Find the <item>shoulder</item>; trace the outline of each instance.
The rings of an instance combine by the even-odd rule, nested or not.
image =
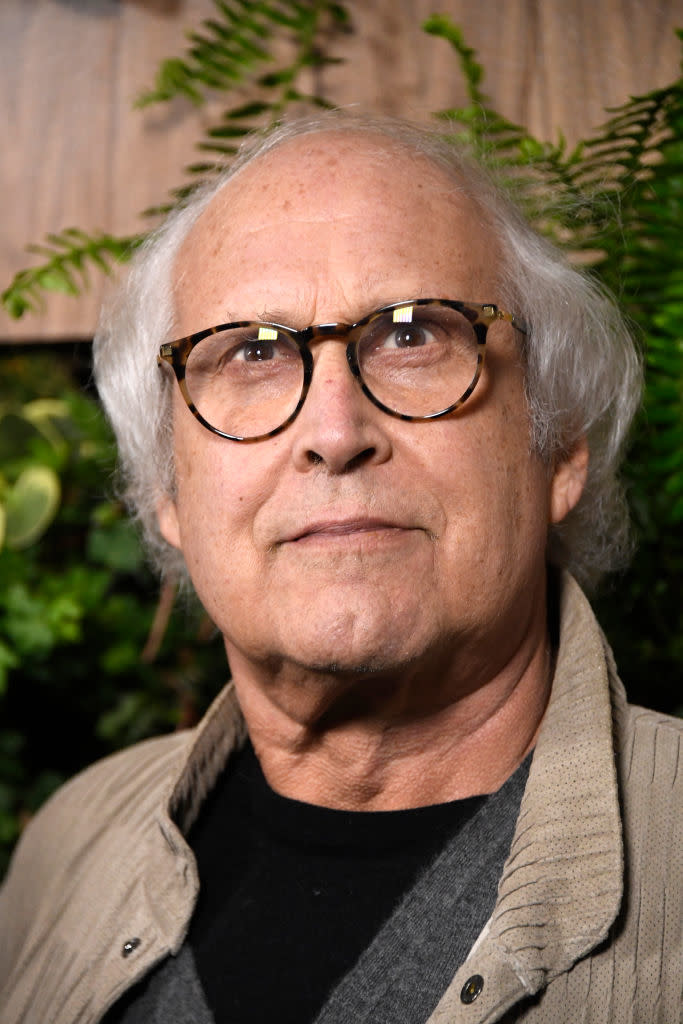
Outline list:
[[[636,706],[627,706],[617,733],[617,755],[622,813],[624,859],[624,892],[621,910],[614,928],[614,963],[631,964],[631,969],[622,975],[624,1005],[630,1004],[635,1021],[672,1021],[680,1018],[683,974],[683,845],[683,759],[681,755],[683,720]]]
[[[626,853],[651,865],[660,859],[662,885],[671,871],[680,871],[683,881],[683,845],[680,840],[683,823],[683,720],[636,706],[627,705],[616,724],[616,749]]]
[[[645,793],[660,788],[668,789],[670,796],[683,785],[683,759],[681,755],[681,745],[683,738],[683,719],[633,705],[626,704],[617,715],[615,726],[617,745],[617,754],[622,780],[628,790]]]
[[[5,948],[5,939],[10,943],[9,928],[0,937],[0,975],[22,943],[22,935],[47,901],[54,901],[73,884],[73,878],[80,874],[85,862],[92,858],[98,849],[105,848],[108,834],[139,835],[142,825],[168,804],[173,787],[184,761],[194,733],[184,732],[149,740],[103,759],[83,771],[59,789],[28,824],[17,847],[6,879],[0,893],[0,919],[12,922],[11,948]]]
[[[19,859],[33,848],[42,849],[44,838],[49,834],[51,846],[62,855],[86,842],[89,835],[113,822],[124,825],[127,816],[133,814],[133,805],[140,809],[159,805],[170,793],[193,733],[181,732],[145,741],[103,759],[87,768],[61,787],[45,804],[27,827],[18,848]]]
[[[680,861],[683,854],[683,845],[676,833],[683,825],[683,719],[627,703],[623,690],[618,680],[612,679],[612,700],[615,756],[624,833],[625,853],[649,861],[658,849],[670,848],[672,861]]]

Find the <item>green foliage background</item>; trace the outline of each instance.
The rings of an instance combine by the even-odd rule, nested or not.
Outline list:
[[[88,358],[82,347],[7,347],[0,354],[0,870],[25,820],[59,783],[92,759],[151,734],[193,723],[226,678],[221,642],[199,608],[175,600],[171,584],[160,587],[147,568],[137,538],[113,492],[115,456],[112,438],[90,389]],[[641,334],[647,369],[646,396],[626,468],[630,500],[640,545],[631,569],[597,594],[597,605],[632,700],[680,713],[683,704],[678,687],[683,661],[683,626],[679,591],[683,557],[683,261],[683,82],[630,100],[610,114],[602,129],[570,151],[561,137],[555,143],[539,140],[492,109],[483,90],[484,70],[451,20],[435,14],[423,26],[438,46],[452,48],[455,77],[463,75],[470,95],[468,105],[435,114],[445,133],[461,137],[506,180],[539,228],[586,262],[619,296]],[[345,6],[323,0],[214,0],[215,15],[189,34],[186,57],[165,62],[139,104],[164,103],[180,94],[198,105],[217,90],[225,94],[225,113],[198,144],[199,157],[188,169],[188,181],[150,213],[161,213],[183,199],[198,181],[228,165],[244,135],[291,115],[327,106],[316,85],[319,69],[332,62],[336,38],[353,29]],[[47,292],[81,294],[92,269],[107,271],[113,261],[125,260],[145,236],[120,238],[69,228],[32,248],[40,261],[16,276],[1,297],[5,308],[17,318],[41,306]]]

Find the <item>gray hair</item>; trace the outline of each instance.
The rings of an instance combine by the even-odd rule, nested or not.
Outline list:
[[[566,456],[583,436],[590,448],[588,479],[580,502],[560,525],[550,530],[548,560],[569,569],[585,585],[593,585],[604,572],[624,566],[630,553],[629,521],[623,490],[617,476],[624,443],[641,396],[641,362],[628,327],[613,300],[591,276],[572,267],[563,253],[533,231],[509,196],[462,149],[433,130],[394,121],[336,112],[311,120],[295,122],[249,141],[227,172],[198,191],[151,236],[136,255],[123,282],[105,304],[94,343],[95,373],[98,389],[118,440],[123,496],[140,523],[152,560],[163,573],[183,574],[183,557],[160,537],[155,511],[161,496],[174,494],[171,398],[173,383],[172,375],[160,372],[155,358],[161,343],[172,338],[174,324],[173,275],[176,257],[191,228],[219,190],[246,166],[290,139],[307,135],[342,131],[393,140],[397,146],[424,156],[448,175],[480,209],[501,243],[500,300],[530,327],[523,350],[532,447],[549,465]]]

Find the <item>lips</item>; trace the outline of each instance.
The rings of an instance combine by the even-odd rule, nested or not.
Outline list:
[[[347,536],[362,533],[406,530],[412,528],[393,521],[372,517],[353,517],[355,518],[332,519],[313,522],[297,528],[289,535],[284,538],[284,542],[295,542],[318,536],[321,539]]]

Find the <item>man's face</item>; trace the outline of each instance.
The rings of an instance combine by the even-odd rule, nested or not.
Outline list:
[[[233,673],[256,671],[273,675],[332,669],[344,675],[368,672],[446,676],[465,689],[481,684],[495,667],[518,655],[530,631],[543,627],[546,532],[552,513],[552,474],[531,452],[518,340],[509,324],[498,323],[490,329],[484,374],[472,398],[452,416],[432,422],[403,422],[380,411],[362,393],[347,366],[343,343],[315,341],[313,382],[300,416],[281,435],[245,445],[213,436],[194,419],[175,389],[174,424],[177,495],[159,508],[164,536],[182,549],[200,599],[224,635]],[[184,245],[175,270],[179,336],[229,320],[264,319],[299,328],[315,323],[354,322],[381,305],[422,296],[500,303],[496,273],[500,257],[484,217],[444,174],[419,157],[382,141],[337,133],[292,140],[244,169],[213,200]]]

